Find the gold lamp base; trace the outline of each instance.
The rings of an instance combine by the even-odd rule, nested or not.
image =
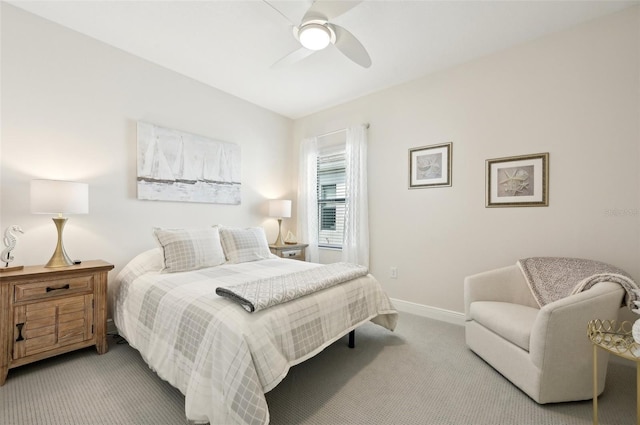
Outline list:
[[[64,217],[54,217],[52,219],[56,225],[58,236],[57,245],[55,250],[49,262],[44,266],[48,268],[63,267],[74,265],[74,263],[69,257],[66,252],[63,245],[63,229],[68,219]]]
[[[278,236],[274,244],[276,246],[283,246],[284,244],[282,237],[281,227],[282,219],[283,218],[278,218],[279,227],[279,231]]]

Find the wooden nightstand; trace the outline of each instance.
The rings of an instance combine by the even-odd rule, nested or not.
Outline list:
[[[28,266],[21,270],[0,273],[0,385],[4,385],[9,369],[84,347],[95,345],[99,355],[108,351],[106,336],[106,316],[107,274],[115,266],[100,260],[93,260],[78,265],[56,268],[46,268],[42,266]]]
[[[305,250],[308,244],[288,244],[284,245],[269,245],[270,251],[274,254],[280,257],[290,259],[294,259],[304,261],[306,260],[305,254]]]

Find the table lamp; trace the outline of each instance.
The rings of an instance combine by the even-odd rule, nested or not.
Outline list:
[[[275,217],[278,219],[279,229],[278,236],[274,244],[274,245],[279,246],[285,245],[282,238],[281,228],[282,218],[287,218],[291,217],[291,212],[292,200],[271,200],[269,203],[269,217]]]
[[[50,260],[45,266],[49,268],[70,266],[74,264],[65,251],[63,244],[63,229],[67,221],[63,214],[84,214],[88,213],[88,185],[84,183],[54,180],[32,180],[31,185],[31,209],[32,213],[44,214],[59,214],[52,218],[57,229],[58,238],[56,248]]]

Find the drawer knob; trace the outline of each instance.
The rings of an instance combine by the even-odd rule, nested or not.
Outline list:
[[[15,340],[16,342],[25,340],[24,339],[24,337],[22,335],[22,330],[24,326],[25,323],[18,323],[20,324],[16,324],[16,326],[18,329],[18,336],[16,340]]]
[[[50,292],[56,290],[65,290],[70,288],[70,286],[71,285],[67,284],[66,285],[58,287],[46,287],[46,292]]]

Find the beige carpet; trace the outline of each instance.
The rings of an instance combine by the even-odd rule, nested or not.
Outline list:
[[[464,328],[453,325],[402,313],[394,334],[372,324],[365,325],[356,334],[356,349],[347,349],[345,338],[306,362],[293,368],[283,382],[267,395],[273,425],[306,424],[453,424],[491,425],[496,424],[539,425],[592,424],[592,405],[590,401],[539,406],[464,346]],[[185,424],[183,396],[151,371],[136,352],[125,344],[118,345],[110,338],[110,352],[99,357],[91,348],[11,370],[6,384],[0,388],[0,424],[11,425]],[[610,367],[604,395],[599,398],[600,423],[614,425],[635,424],[635,366],[613,363]]]

